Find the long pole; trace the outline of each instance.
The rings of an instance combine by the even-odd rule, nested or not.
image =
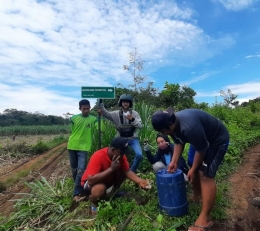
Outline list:
[[[101,149],[101,117],[99,112],[98,114],[98,137],[99,149]],[[100,108],[100,101],[98,98],[98,108]]]

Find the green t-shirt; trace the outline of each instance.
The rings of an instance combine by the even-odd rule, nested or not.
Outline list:
[[[86,151],[90,151],[92,147],[94,130],[98,128],[98,123],[97,118],[91,115],[86,116],[88,117],[83,117],[82,114],[78,114],[71,117],[71,124],[72,122],[71,129],[71,135],[70,135],[67,147],[70,150]]]

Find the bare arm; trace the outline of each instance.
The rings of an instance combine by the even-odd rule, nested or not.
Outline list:
[[[177,164],[183,152],[185,145],[181,144],[176,144],[174,145],[174,149],[173,156],[171,162],[168,167],[168,171],[171,172],[173,172],[177,170]]]
[[[174,150],[172,160],[171,162],[176,163],[178,162],[182,154],[184,149],[184,145],[182,144],[174,144]]]
[[[139,178],[133,171],[129,170],[127,171],[124,172],[124,173],[128,179],[129,179],[137,184],[140,184],[141,181],[142,183],[143,179]]]
[[[94,175],[95,176],[89,176],[88,179],[88,183],[91,187],[95,185],[96,184],[104,182],[104,180],[110,176],[113,172],[112,168],[111,167],[109,168],[104,171]]]
[[[118,169],[120,165],[120,160],[118,159],[122,158],[120,156],[116,157],[115,154],[112,159],[111,167],[110,167],[104,171],[96,174],[92,176],[88,176],[88,183],[90,186],[94,186],[96,184],[104,182],[105,179],[109,177],[112,173]]]

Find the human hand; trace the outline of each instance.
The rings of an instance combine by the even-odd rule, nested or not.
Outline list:
[[[144,142],[143,150],[145,151],[149,151],[150,149],[148,142]]]
[[[171,162],[168,166],[167,171],[170,172],[175,172],[177,169],[177,163]]]
[[[195,171],[192,167],[188,172],[187,177],[190,183],[193,184],[195,176]]]
[[[132,118],[133,118],[131,113],[130,113],[126,115],[126,117],[128,120],[132,120]]]
[[[115,154],[112,159],[111,167],[112,171],[114,171],[118,169],[120,165],[120,161],[118,160],[122,157],[121,156],[117,156],[116,158]]]
[[[151,185],[149,181],[150,180],[142,180],[139,182],[139,186],[144,189],[151,189]]]
[[[97,108],[97,112],[100,116],[102,113],[102,112],[101,108]]]

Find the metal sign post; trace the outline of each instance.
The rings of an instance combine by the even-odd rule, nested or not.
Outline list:
[[[90,86],[92,87],[86,86],[82,86],[81,89],[81,94],[82,98],[97,98],[98,100],[98,107],[100,107],[100,100],[98,99],[114,99],[115,97],[115,87],[100,87]],[[100,114],[98,114],[98,134],[99,150],[101,147],[101,121]]]

